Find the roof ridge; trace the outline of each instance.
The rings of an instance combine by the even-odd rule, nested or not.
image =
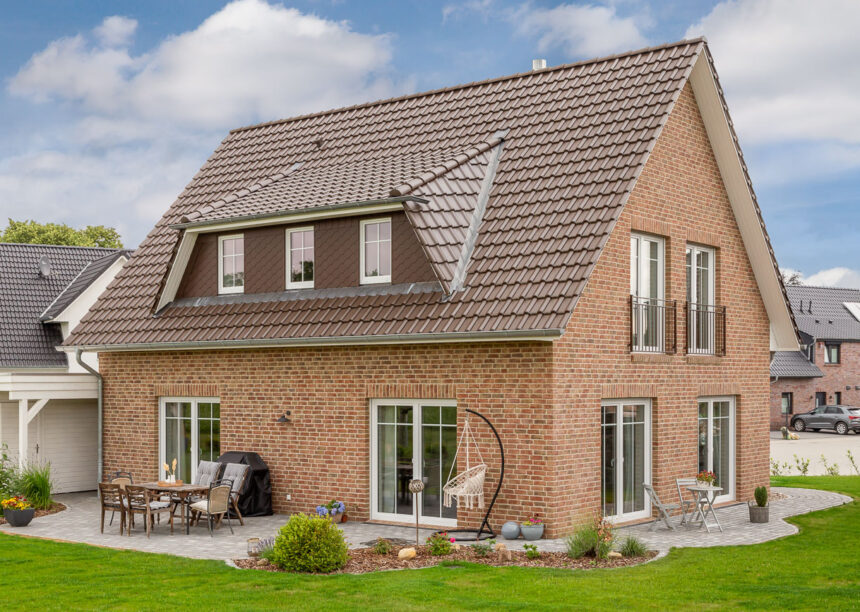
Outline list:
[[[673,42],[628,51],[610,55],[567,63],[536,70],[532,70],[444,87],[361,103],[310,113],[253,124],[231,129],[228,134],[237,133],[312,118],[385,104],[483,85],[520,78],[536,74],[541,74],[638,55],[680,46],[707,42],[705,36],[700,36],[689,39],[683,39]]]
[[[860,293],[860,288],[848,287],[842,287],[822,285],[814,285],[803,284],[799,285],[786,285],[787,290],[792,290],[795,288],[799,288],[820,289],[831,290],[854,291]]]
[[[24,243],[4,242],[0,242],[0,246],[40,247],[58,248],[79,249],[93,249],[116,252],[117,251],[128,250],[123,248],[106,247],[75,245],[59,245],[36,243]]]

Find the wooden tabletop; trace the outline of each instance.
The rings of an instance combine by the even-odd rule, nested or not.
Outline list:
[[[173,485],[168,485],[160,484],[157,482],[151,482],[147,483],[140,485],[147,489],[160,492],[177,492],[184,493],[191,492],[208,491],[209,487],[208,485],[191,484]]]

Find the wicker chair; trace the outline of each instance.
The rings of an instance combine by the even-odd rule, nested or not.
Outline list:
[[[220,524],[222,518],[226,517],[231,533],[234,533],[229,515],[231,493],[233,482],[224,478],[211,483],[206,499],[201,500],[191,504],[190,509],[192,514],[192,518],[198,523],[201,516],[206,515],[210,536],[214,536],[214,527]]]
[[[250,466],[245,464],[225,463],[223,478],[232,481],[232,487],[230,499],[230,503],[231,507],[239,521],[240,525],[244,525],[244,521],[238,506],[238,500],[243,490],[247,478],[250,471]]]
[[[129,515],[129,527],[127,531],[129,537],[131,533],[131,529],[134,525],[134,514],[140,514],[145,516],[145,526],[147,537],[150,537],[151,531],[154,525],[154,517],[164,512],[168,512],[171,531],[173,534],[173,502],[159,499],[158,495],[141,486],[125,485],[125,510]]]
[[[120,528],[120,534],[121,536],[126,525],[125,520],[125,503],[123,489],[119,484],[107,483],[98,483],[101,511],[100,532],[104,533],[105,514],[109,509],[112,513],[119,512],[121,517]]]
[[[126,471],[116,471],[111,474],[108,480],[111,484],[118,484],[124,491],[125,485],[133,484],[133,477],[131,473]],[[110,522],[109,524],[112,525],[116,511],[113,511],[111,515]]]

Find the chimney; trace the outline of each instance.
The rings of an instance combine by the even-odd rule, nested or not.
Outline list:
[[[546,68],[546,59],[533,59],[532,62],[532,70],[538,70]]]

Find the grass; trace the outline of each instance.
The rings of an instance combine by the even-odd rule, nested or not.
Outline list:
[[[856,497],[853,503],[791,519],[801,530],[797,535],[753,546],[674,550],[664,559],[633,568],[583,571],[491,567],[461,563],[420,570],[388,572],[365,575],[309,576],[233,570],[221,563],[0,535],[0,591],[5,608],[86,609],[98,608],[141,609],[172,607],[236,609],[429,609],[498,608],[508,610],[569,608],[702,609],[747,608],[766,609],[856,609],[860,596],[856,527],[860,522],[860,476],[775,477],[772,483],[781,486],[800,486],[838,491]]]

